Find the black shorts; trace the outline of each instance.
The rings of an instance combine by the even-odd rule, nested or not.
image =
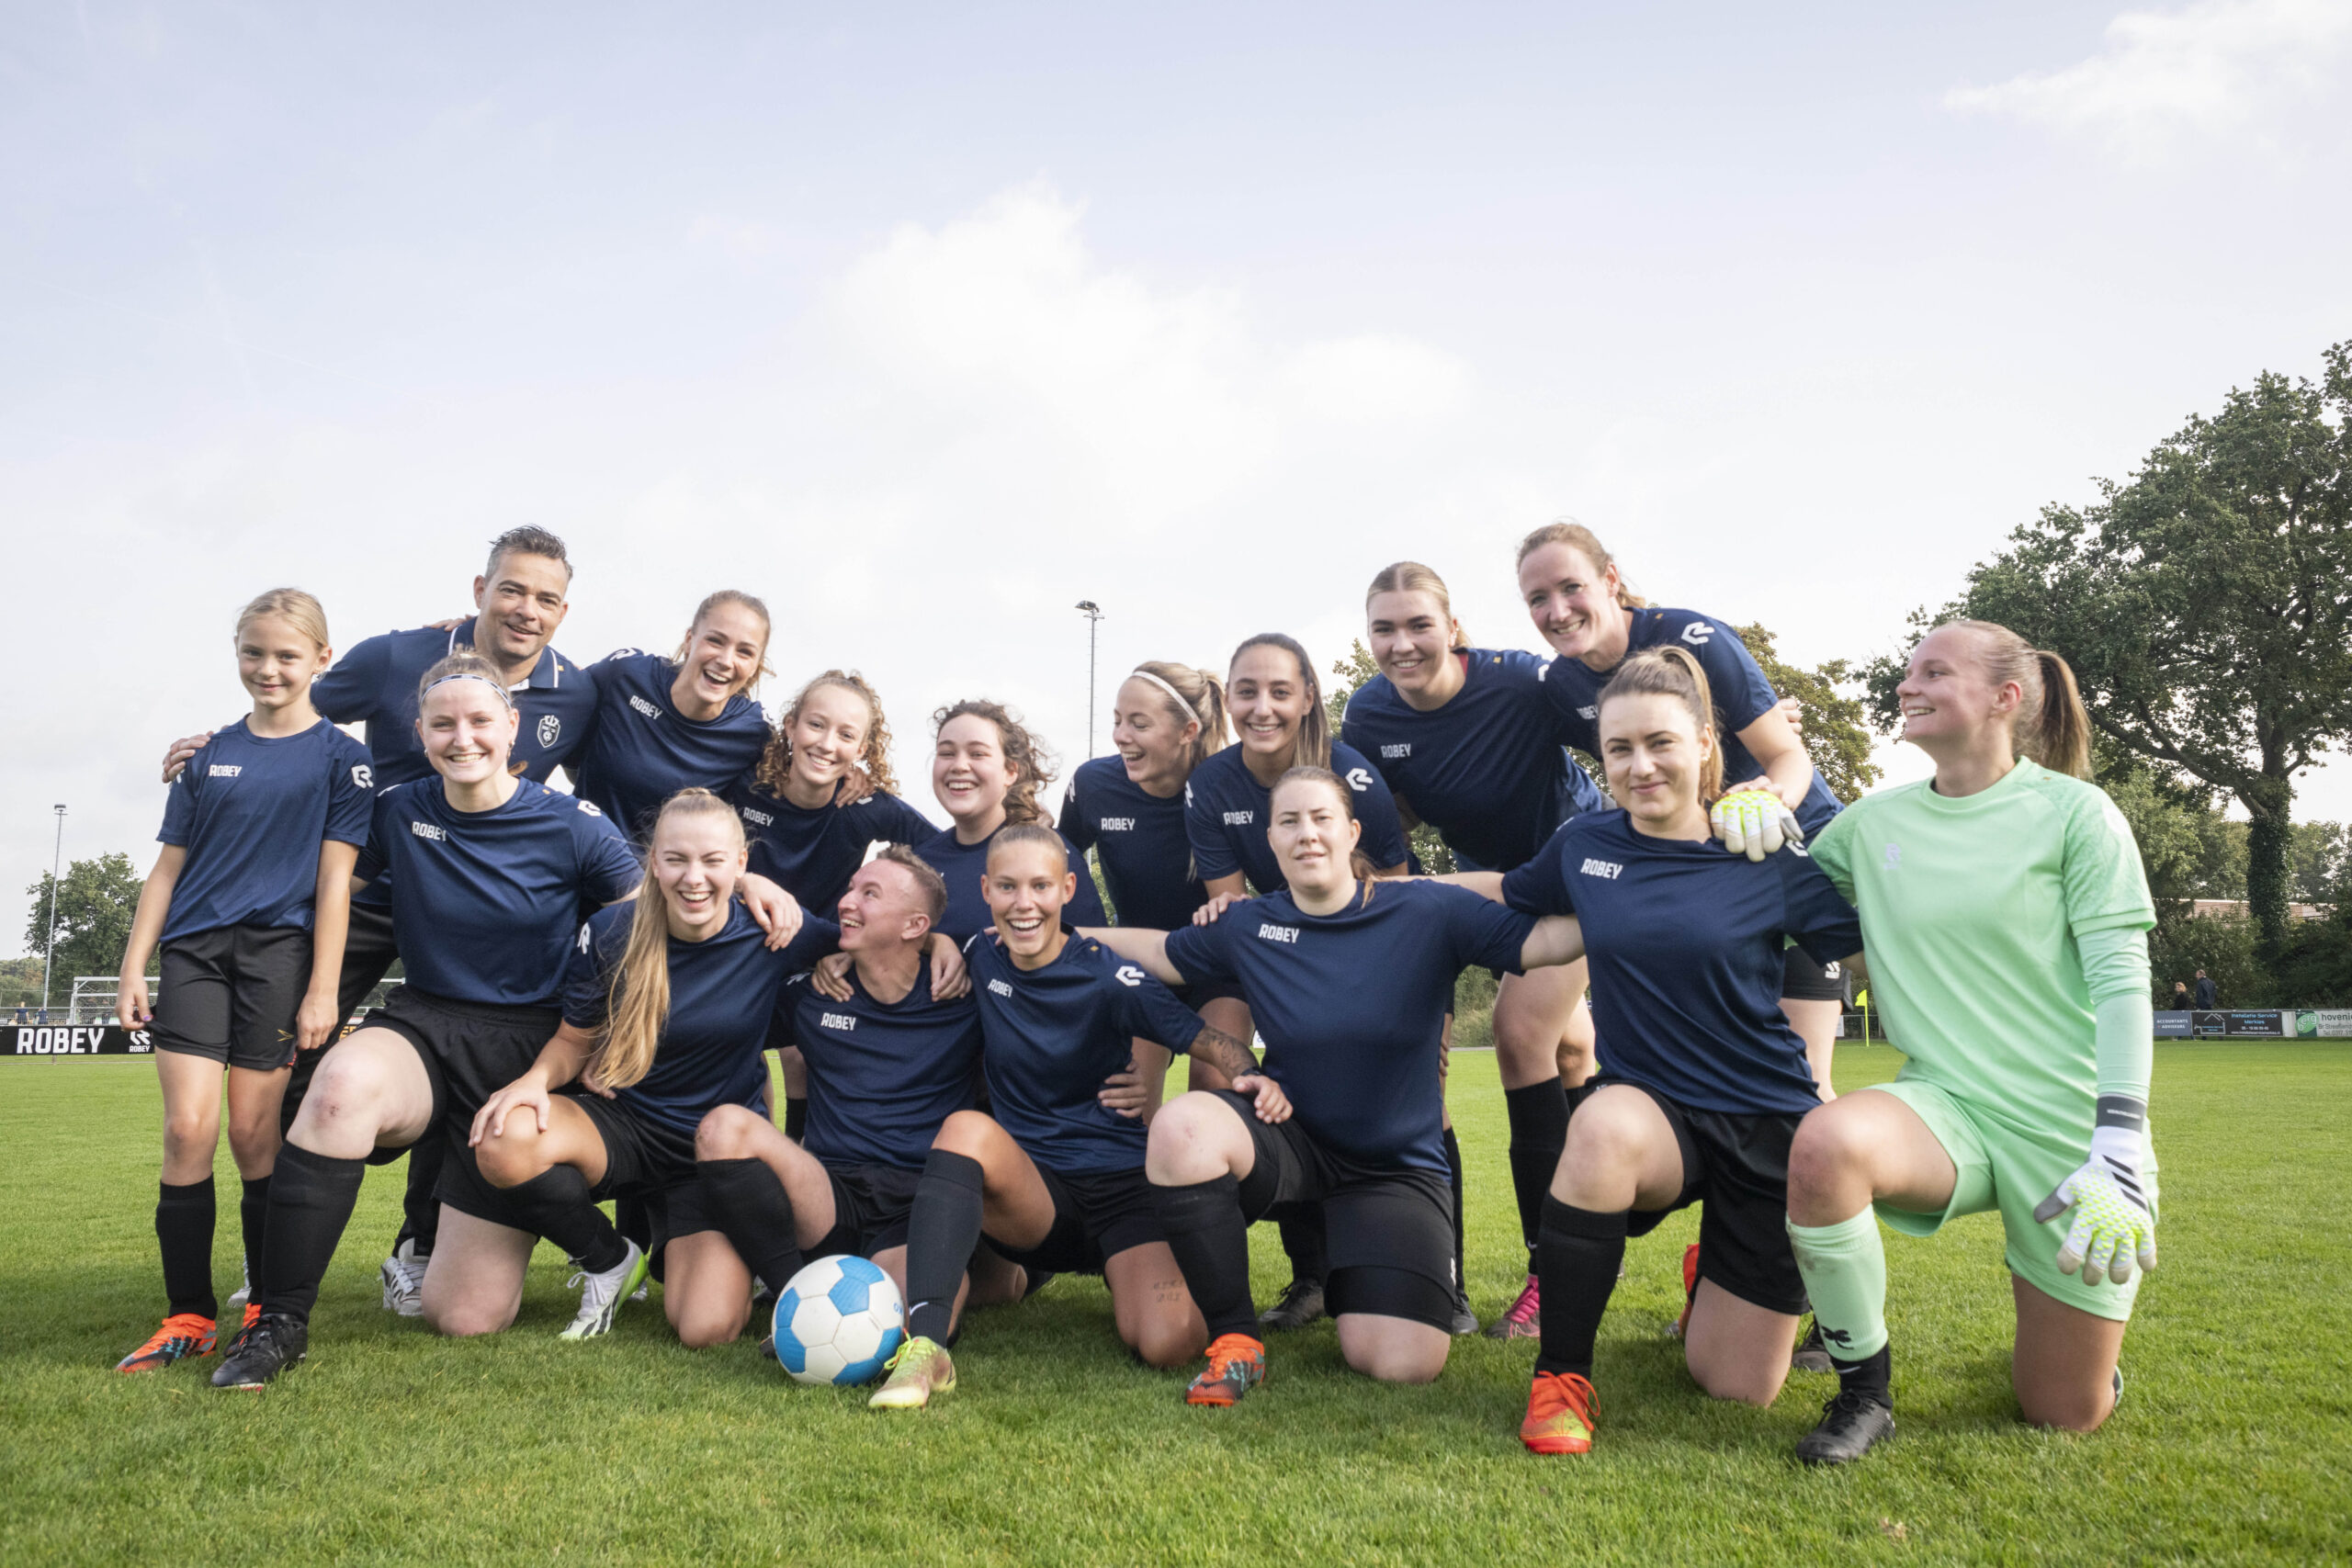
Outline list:
[[[1247,1000],[1239,981],[1224,979],[1211,980],[1194,980],[1182,986],[1170,987],[1173,995],[1187,1007],[1197,1012],[1207,1002],[1217,999]]]
[[[641,1197],[649,1200],[666,1188],[695,1182],[694,1137],[632,1111],[626,1103],[568,1089],[555,1096],[577,1105],[595,1127],[607,1155],[605,1175],[589,1191],[592,1202],[617,1197]],[[452,1208],[485,1221],[520,1230],[530,1229],[508,1205],[503,1190],[481,1175],[477,1150],[469,1145],[469,1124],[452,1123],[448,1131],[447,1156],[435,1196]],[[657,1224],[653,1252],[667,1238]]]
[[[466,1143],[473,1116],[492,1095],[527,1071],[560,1024],[560,1013],[556,1008],[474,1003],[435,997],[405,984],[369,1020],[369,1027],[387,1029],[401,1036],[415,1051],[430,1082],[433,1100],[432,1126],[424,1136],[445,1134],[460,1147]],[[389,1163],[402,1151],[381,1148],[369,1156],[370,1163]]]
[[[1054,1219],[1047,1234],[1035,1247],[1019,1250],[992,1236],[986,1238],[990,1247],[1007,1260],[1033,1271],[1102,1274],[1106,1260],[1134,1247],[1166,1240],[1151,1186],[1140,1167],[1114,1171],[1059,1171],[1039,1163],[1035,1166],[1054,1203]]]
[[[338,1030],[399,958],[394,942],[389,907],[352,904],[338,989]],[[281,1135],[289,1130],[326,1047],[299,1054],[280,1107]]]
[[[1234,1108],[1253,1138],[1257,1161],[1240,1186],[1244,1217],[1253,1223],[1279,1206],[1319,1203],[1326,1222],[1328,1260],[1327,1300],[1334,1315],[1353,1313],[1399,1317],[1451,1331],[1456,1289],[1451,1189],[1445,1172],[1361,1163],[1320,1143],[1295,1119],[1272,1125],[1259,1121],[1250,1098],[1229,1091],[1216,1091]]]
[[[813,1247],[802,1249],[810,1259],[835,1255],[871,1256],[906,1244],[920,1170],[876,1164],[825,1163],[831,1184],[836,1211],[833,1227]]]
[[[1847,979],[1841,962],[1833,962],[1826,964],[1816,962],[1802,946],[1791,945],[1785,950],[1783,980],[1781,994],[1782,999],[1833,1001],[1844,1001]]]
[[[164,942],[151,1034],[155,1050],[194,1055],[251,1071],[274,1072],[290,1066],[296,1057],[296,1017],[310,981],[312,955],[311,933],[302,928],[237,925],[214,928]]]
[[[1786,1229],[1788,1155],[1802,1113],[1736,1113],[1697,1110],[1679,1105],[1650,1087],[1621,1078],[1597,1078],[1595,1088],[1622,1084],[1645,1093],[1665,1115],[1680,1150],[1684,1177],[1683,1190],[1665,1209],[1628,1213],[1628,1234],[1636,1237],[1650,1233],[1671,1213],[1694,1203],[1702,1204],[1698,1275],[1742,1300],[1772,1312],[1793,1315],[1804,1311],[1806,1296]]]

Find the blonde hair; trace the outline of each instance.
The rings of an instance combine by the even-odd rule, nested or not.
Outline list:
[[[1367,615],[1373,600],[1383,592],[1424,592],[1434,596],[1450,627],[1449,648],[1455,652],[1467,651],[1470,642],[1452,609],[1449,592],[1441,576],[1433,570],[1420,563],[1408,560],[1393,563],[1374,575],[1364,597]]]
[[[794,750],[788,732],[812,694],[828,686],[846,691],[861,698],[868,707],[870,719],[856,764],[868,786],[859,789],[856,778],[845,778],[837,788],[837,803],[849,805],[873,792],[899,793],[889,761],[891,739],[877,692],[857,672],[831,668],[808,682],[796,694],[787,709],[777,720],[755,773],[755,783],[764,793],[782,795]]]
[[[2011,726],[2014,743],[2026,756],[2049,770],[2084,779],[2090,773],[2090,722],[2071,667],[2056,653],[2032,648],[2020,635],[1997,623],[1963,619],[1942,623],[1930,630],[1963,629],[1975,635],[1978,664],[1995,688],[2013,682],[2020,686],[2022,698]]]
[[[1064,863],[1066,872],[1071,868],[1069,845],[1055,829],[1037,823],[1006,826],[990,840],[984,863],[991,863],[1001,851],[1026,845],[1035,845],[1048,849]]]
[[[761,680],[775,673],[765,658],[768,640],[772,635],[772,618],[765,604],[759,597],[739,590],[719,590],[709,594],[697,605],[687,630],[670,661],[673,666],[683,666],[690,653],[696,630],[715,609],[727,604],[739,605],[757,616],[763,628],[759,661],[750,675],[743,677],[729,690],[729,697],[747,692]]]
[[[1603,687],[1595,705],[1597,713],[1619,696],[1662,694],[1682,702],[1701,730],[1712,742],[1700,772],[1700,805],[1708,807],[1724,793],[1723,728],[1716,721],[1710,686],[1704,671],[1691,653],[1679,646],[1644,649],[1624,660]]]
[[[652,871],[653,843],[673,816],[724,818],[739,848],[745,842],[740,816],[722,798],[707,789],[687,787],[664,801],[649,837],[641,880],[633,904],[629,934],[622,957],[608,979],[606,1015],[585,1068],[604,1088],[623,1088],[640,1082],[651,1067],[672,1001],[668,961],[669,925],[665,899]]]
[[[1165,711],[1182,723],[1198,723],[1201,731],[1189,748],[1186,764],[1187,773],[1227,743],[1228,723],[1223,683],[1209,671],[1170,661],[1148,660],[1136,665],[1132,674],[1148,677]]]
[[[324,609],[313,595],[298,588],[278,588],[265,592],[248,602],[238,614],[233,635],[241,637],[247,625],[258,618],[273,616],[283,620],[322,649],[332,647]]]
[[[509,712],[514,710],[514,702],[499,671],[485,658],[469,649],[457,649],[449,653],[428,668],[420,678],[417,692],[420,710],[427,692],[444,681],[458,678],[476,679],[488,683]]]
[[[1039,793],[1053,781],[1052,757],[1043,745],[1004,705],[986,699],[966,699],[937,710],[933,716],[934,739],[953,718],[967,716],[980,717],[998,729],[1002,753],[1011,776],[1002,803],[1006,823],[1018,826],[1046,822],[1047,816],[1039,803]]]
[[[1272,801],[1284,788],[1296,784],[1317,784],[1331,791],[1340,803],[1347,821],[1357,821],[1353,792],[1346,783],[1327,767],[1302,764],[1290,767],[1278,778],[1269,793],[1269,827],[1272,814]],[[1350,850],[1350,872],[1363,889],[1362,903],[1368,904],[1380,872],[1360,847]]]
[[[1331,759],[1331,739],[1322,688],[1313,664],[1301,644],[1283,633],[1264,633],[1250,637],[1238,646],[1228,666],[1227,686],[1231,681],[1230,669],[1250,648],[1263,646],[1280,649],[1290,654],[1296,664],[1309,700],[1294,744],[1293,765],[1327,770]]]
[[[1533,530],[1521,540],[1517,552],[1514,567],[1521,566],[1531,553],[1547,545],[1561,545],[1581,553],[1599,571],[1605,573],[1618,563],[1589,528],[1571,519],[1561,519]],[[1650,602],[1629,590],[1621,570],[1616,599],[1618,605],[1627,608],[1645,608]]]

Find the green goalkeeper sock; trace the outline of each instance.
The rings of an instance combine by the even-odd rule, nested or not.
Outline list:
[[[1888,1334],[1883,1317],[1886,1280],[1885,1258],[1874,1211],[1868,1206],[1848,1220],[1814,1228],[1791,1223],[1786,1226],[1817,1325],[1835,1361],[1859,1363],[1875,1356],[1887,1345]]]

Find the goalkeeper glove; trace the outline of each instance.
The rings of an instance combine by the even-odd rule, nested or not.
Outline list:
[[[2061,1272],[2081,1275],[2084,1283],[2094,1286],[2109,1278],[2120,1287],[2129,1280],[2134,1270],[2150,1271],[2156,1266],[2155,1215],[2141,1165],[2145,1118],[2144,1105],[2124,1096],[2101,1096],[2087,1161],[2055,1188],[2032,1212],[2035,1222],[2046,1224],[2071,1207],[2075,1211],[2069,1233],[2055,1256]]]
[[[1760,862],[1787,844],[1803,843],[1804,834],[1794,815],[1773,792],[1763,788],[1738,788],[1716,800],[1708,814],[1713,831],[1731,853],[1744,853],[1752,861]]]

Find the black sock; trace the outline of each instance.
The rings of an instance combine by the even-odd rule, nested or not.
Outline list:
[[[1872,1355],[1860,1361],[1847,1361],[1831,1354],[1832,1363],[1840,1379],[1841,1393],[1863,1393],[1891,1409],[1891,1343],[1883,1346]]]
[[[209,1319],[217,1317],[217,1302],[211,1278],[211,1258],[216,1217],[214,1181],[209,1177],[198,1182],[182,1185],[161,1183],[153,1224],[161,1249],[169,1314],[191,1314]]]
[[[804,1138],[808,1114],[808,1098],[803,1096],[797,1098],[787,1097],[785,1103],[785,1116],[783,1129],[786,1136],[797,1143]]]
[[[1504,1091],[1510,1132],[1509,1160],[1531,1275],[1538,1272],[1535,1255],[1544,1206],[1566,1144],[1570,1102],[1557,1077],[1543,1082]]]
[[[1627,1239],[1627,1213],[1597,1213],[1570,1206],[1548,1195],[1544,1199],[1538,1240],[1541,1343],[1536,1371],[1590,1377],[1598,1328],[1614,1288]]]
[[[632,1194],[622,1194],[615,1197],[613,1223],[619,1235],[628,1240],[635,1242],[643,1249],[650,1249],[652,1242],[652,1224],[650,1206],[642,1197]]]
[[[1565,1096],[1571,1117],[1577,1108],[1597,1089],[1600,1082],[1597,1077],[1588,1077],[1582,1084],[1564,1089]]]
[[[437,1235],[440,1206],[435,1191],[447,1151],[447,1137],[437,1129],[428,1131],[409,1151],[406,1186],[403,1196],[404,1223],[398,1240],[413,1241],[413,1256],[419,1259],[431,1256]]]
[[[554,1243],[582,1269],[598,1274],[616,1267],[628,1255],[628,1246],[618,1229],[590,1199],[590,1188],[582,1172],[574,1166],[560,1163],[525,1182],[505,1190],[505,1197],[525,1227]]]
[[[1167,1239],[1212,1337],[1236,1333],[1257,1337],[1258,1322],[1250,1287],[1249,1244],[1237,1179],[1228,1174],[1203,1183],[1177,1187],[1154,1185],[1152,1190]]]
[[[979,1162],[950,1150],[933,1148],[917,1187],[910,1222],[906,1269],[909,1301],[908,1333],[945,1345],[953,1326],[955,1303],[969,1261],[981,1236],[983,1215],[983,1172]]]
[[[779,1179],[763,1160],[746,1159],[698,1160],[695,1168],[709,1197],[709,1214],[752,1273],[778,1297],[803,1265],[791,1202]]]
[[[1454,1129],[1450,1126],[1443,1129],[1442,1141],[1449,1168],[1449,1176],[1453,1204],[1453,1228],[1454,1255],[1454,1280],[1457,1292],[1462,1289],[1464,1278],[1465,1249],[1464,1206],[1465,1186],[1461,1149]]]
[[[271,1177],[243,1180],[240,1210],[241,1226],[250,1303],[258,1304],[266,1302],[261,1268],[264,1253],[266,1216]]]
[[[1323,1213],[1319,1204],[1309,1204],[1287,1211],[1276,1220],[1277,1232],[1285,1256],[1290,1262],[1294,1280],[1322,1285],[1328,1277],[1327,1235]]]
[[[306,1322],[316,1304],[322,1280],[353,1211],[366,1170],[365,1160],[328,1157],[290,1144],[281,1146],[270,1185],[268,1213],[264,1230],[263,1278],[271,1283],[267,1312]]]

